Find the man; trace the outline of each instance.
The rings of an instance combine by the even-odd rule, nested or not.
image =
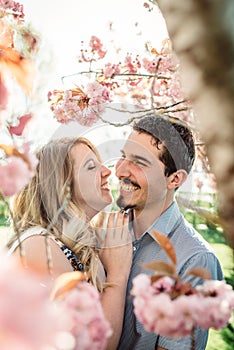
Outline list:
[[[118,349],[122,350],[145,349],[143,350],[164,349],[173,350],[190,349],[191,337],[176,339],[164,337],[145,331],[142,325],[136,318],[134,314],[132,300],[130,293],[132,286],[132,279],[140,273],[152,273],[143,269],[142,264],[157,260],[168,261],[165,253],[159,246],[152,233],[152,229],[161,232],[170,239],[175,249],[177,258],[177,271],[184,281],[190,281],[193,286],[204,282],[199,278],[186,275],[187,271],[195,267],[202,266],[210,271],[212,279],[223,279],[221,268],[218,260],[207,243],[186,221],[180,212],[175,199],[175,191],[185,182],[194,162],[195,154],[194,140],[191,131],[180,123],[155,116],[145,116],[133,125],[133,129],[122,151],[122,156],[116,166],[116,173],[120,183],[120,192],[117,202],[119,207],[130,212],[132,217],[133,249],[133,261],[127,289],[123,330]],[[202,350],[206,347],[208,332],[197,328],[195,333],[196,349]]]

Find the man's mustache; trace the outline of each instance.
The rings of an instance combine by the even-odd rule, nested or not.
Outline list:
[[[128,178],[124,178],[120,180],[125,184],[130,184],[137,187],[140,187],[137,183],[133,182],[129,179]]]

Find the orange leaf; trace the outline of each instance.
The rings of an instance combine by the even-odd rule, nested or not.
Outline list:
[[[8,96],[8,91],[5,84],[4,79],[3,81],[2,76],[0,73],[0,110],[3,110],[7,108]]]
[[[205,268],[201,267],[197,267],[192,269],[187,272],[187,275],[193,275],[193,276],[205,279],[211,279],[211,275],[209,271]]]
[[[18,83],[28,95],[31,91],[33,86],[34,76],[35,74],[33,62],[29,59],[24,58],[16,51],[8,47],[0,46],[0,72],[4,73],[4,71],[7,71],[15,78]]]
[[[61,274],[58,278],[56,278],[54,287],[53,288],[50,295],[50,299],[53,300],[57,298],[63,298],[64,295],[71,290],[80,282],[86,280],[85,276],[82,272],[78,271],[72,271],[74,272],[69,272]]]
[[[175,270],[175,266],[163,261],[153,261],[147,264],[143,264],[142,267],[144,268],[153,270],[159,273],[160,274],[162,274],[170,276],[174,276],[176,271]]]
[[[156,48],[152,48],[151,50],[151,54],[155,54],[158,55],[158,50],[157,52]]]
[[[162,274],[160,275],[153,275],[150,277],[151,281],[151,284],[155,282],[166,275]]]
[[[0,39],[1,45],[5,46],[6,47],[13,47],[13,43],[14,33],[12,29],[1,19],[0,20]]]
[[[163,234],[155,230],[152,230],[155,238],[161,247],[166,253],[174,264],[176,265],[176,254],[173,245],[168,237],[167,237]]]
[[[8,157],[9,156],[15,156],[20,158],[27,163],[29,169],[31,170],[31,164],[29,160],[26,155],[18,151],[14,146],[10,145],[0,144],[0,149],[2,149]]]
[[[71,89],[72,95],[73,97],[79,95],[84,95],[85,94],[83,90],[77,86],[76,88]]]

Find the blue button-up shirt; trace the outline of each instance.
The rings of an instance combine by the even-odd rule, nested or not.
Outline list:
[[[177,203],[175,201],[154,223],[141,237],[133,242],[133,261],[127,289],[124,321],[122,335],[119,343],[118,350],[152,350],[159,346],[171,350],[186,350],[190,349],[191,337],[174,339],[147,332],[141,323],[136,319],[133,309],[132,298],[130,294],[133,278],[140,273],[150,274],[152,271],[142,269],[142,264],[150,262],[154,260],[169,261],[165,253],[161,248],[150,231],[153,229],[166,235],[171,241],[175,249],[177,260],[177,272],[181,277],[184,276],[182,281],[190,281],[193,286],[203,283],[203,280],[190,275],[186,275],[186,272],[195,267],[200,266],[209,270],[213,279],[223,280],[223,276],[220,264],[214,253],[209,245],[202,237],[185,219],[180,212]],[[203,350],[206,346],[208,335],[208,331],[204,331],[197,327],[195,332],[196,346],[196,350]]]

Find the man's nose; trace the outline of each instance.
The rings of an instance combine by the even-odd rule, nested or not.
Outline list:
[[[129,160],[125,159],[120,159],[116,164],[115,173],[118,178],[127,177],[129,177],[131,173],[130,170],[130,164]]]

